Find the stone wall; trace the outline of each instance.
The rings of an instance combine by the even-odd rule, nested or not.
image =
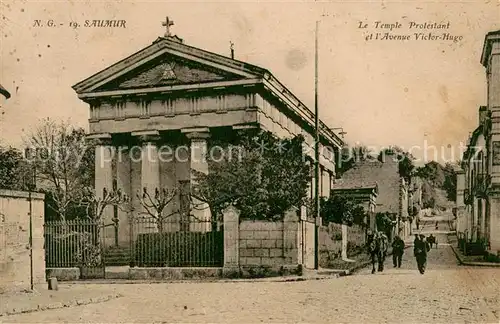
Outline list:
[[[29,289],[31,277],[30,270],[30,221],[29,194],[25,192],[5,190],[0,190],[0,292],[5,291],[21,289]],[[45,283],[45,259],[43,230],[44,218],[44,194],[32,193],[32,220],[33,254],[33,280],[34,284]]]
[[[239,243],[240,265],[268,265],[272,266],[276,265],[280,265],[284,263],[283,244],[283,222],[255,221],[243,221],[240,223],[239,236]]]
[[[329,268],[329,263],[336,259],[341,258],[342,250],[342,229],[341,224],[331,223],[326,226],[321,226],[319,230],[319,248],[320,252],[319,257],[319,266],[323,268]],[[365,243],[365,230],[357,225],[352,225],[354,226],[347,227],[348,257],[351,257],[356,254],[362,252],[362,249]]]
[[[282,221],[256,221],[239,219],[239,211],[233,207],[229,207],[224,213],[224,276],[258,277],[293,274],[300,274],[302,270],[302,251],[303,245],[302,238],[303,224],[299,219],[297,210],[289,211]]]

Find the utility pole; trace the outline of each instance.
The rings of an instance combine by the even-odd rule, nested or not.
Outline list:
[[[319,236],[320,214],[319,179],[320,175],[319,154],[319,120],[318,97],[318,37],[319,21],[316,21],[315,40],[315,174],[314,184],[315,188],[315,232],[315,244],[314,267],[317,270],[319,267]]]
[[[28,186],[29,216],[29,237],[30,259],[30,288],[33,292],[34,286],[34,278],[33,247],[33,218],[32,195],[32,191],[36,191],[36,166],[33,166],[33,179],[29,180]]]

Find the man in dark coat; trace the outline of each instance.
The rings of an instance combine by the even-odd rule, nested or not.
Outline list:
[[[430,247],[432,250],[434,243],[436,246],[437,249],[437,243],[436,238],[432,235],[434,234],[430,234],[430,235],[427,239],[427,240],[430,245]]]
[[[397,235],[394,239],[392,244],[393,262],[394,267],[396,267],[400,268],[402,263],[402,257],[404,253],[405,244],[403,240],[401,239],[399,235]]]
[[[430,248],[429,243],[425,240],[425,236],[421,234],[419,238],[419,239],[414,241],[414,256],[415,256],[419,272],[422,274],[426,273],[425,272],[426,265],[427,261],[427,254],[430,250]]]

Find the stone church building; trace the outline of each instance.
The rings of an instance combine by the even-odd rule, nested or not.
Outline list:
[[[142,210],[137,194],[145,189],[152,194],[157,189],[180,187],[182,191],[168,208],[172,210],[183,204],[182,193],[189,192],[193,177],[192,170],[210,172],[207,161],[200,155],[207,150],[207,140],[211,138],[228,139],[241,129],[256,128],[268,130],[283,138],[301,134],[305,136],[308,155],[314,157],[314,114],[289,90],[266,69],[188,45],[179,37],[171,35],[168,30],[164,37],[160,37],[145,48],[91,76],[73,86],[79,98],[90,106],[89,136],[100,141],[96,151],[95,176],[96,193],[101,193],[103,188],[119,188],[130,197],[133,210]],[[335,178],[335,158],[343,145],[342,139],[320,121],[321,178],[320,183],[321,196],[328,196]],[[119,240],[125,242],[130,240],[129,213],[119,210],[114,213],[111,205],[105,212],[104,221],[110,224],[113,217],[119,218]],[[210,219],[209,208],[198,208],[192,211],[198,219]],[[309,194],[314,195],[314,185]]]

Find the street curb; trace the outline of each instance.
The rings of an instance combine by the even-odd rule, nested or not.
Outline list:
[[[86,281],[65,281],[64,284],[67,285],[96,284],[167,284],[165,283],[174,284],[183,284],[188,283],[192,284],[211,283],[241,283],[270,282],[297,282],[302,281],[325,280],[338,278],[339,274],[312,276],[301,276],[279,277],[259,278],[237,279],[213,279],[181,280],[140,280],[120,279],[108,280],[110,279]]]
[[[455,247],[451,244],[449,245],[457,259],[460,265],[464,265],[464,261],[463,260],[459,254],[455,249]]]
[[[84,305],[92,304],[96,304],[112,300],[124,296],[120,294],[111,294],[105,296],[95,297],[84,299],[74,299],[70,301],[62,302],[56,302],[49,304],[39,304],[35,306],[27,307],[13,308],[9,310],[0,313],[0,317],[5,316],[22,314],[23,313],[30,313],[48,310],[66,308]]]
[[[458,261],[460,265],[465,266],[487,267],[495,267],[500,268],[500,263],[486,262],[470,262],[464,261],[460,253],[456,250],[457,248],[450,244],[449,246],[450,246]]]
[[[467,262],[463,260],[461,253],[456,249],[459,249],[452,244],[458,242],[452,242],[448,240],[449,245],[456,257],[460,265],[465,266],[487,267],[499,267],[500,269],[500,263],[486,262]]]
[[[215,279],[202,279],[204,278],[187,280],[146,280],[116,279],[106,279],[86,281],[68,281],[60,282],[66,285],[97,284],[160,284],[165,283],[178,284],[191,283],[189,284],[206,283],[237,283],[246,282],[250,283],[259,282],[297,282],[301,281],[324,280],[332,279],[352,275],[358,271],[370,265],[372,261],[365,261],[357,265],[348,269],[324,269],[331,273],[327,275],[286,276],[261,278],[225,279],[226,278]],[[405,250],[410,248],[409,244],[408,246],[405,246]],[[392,250],[391,252],[388,256],[392,255]]]

